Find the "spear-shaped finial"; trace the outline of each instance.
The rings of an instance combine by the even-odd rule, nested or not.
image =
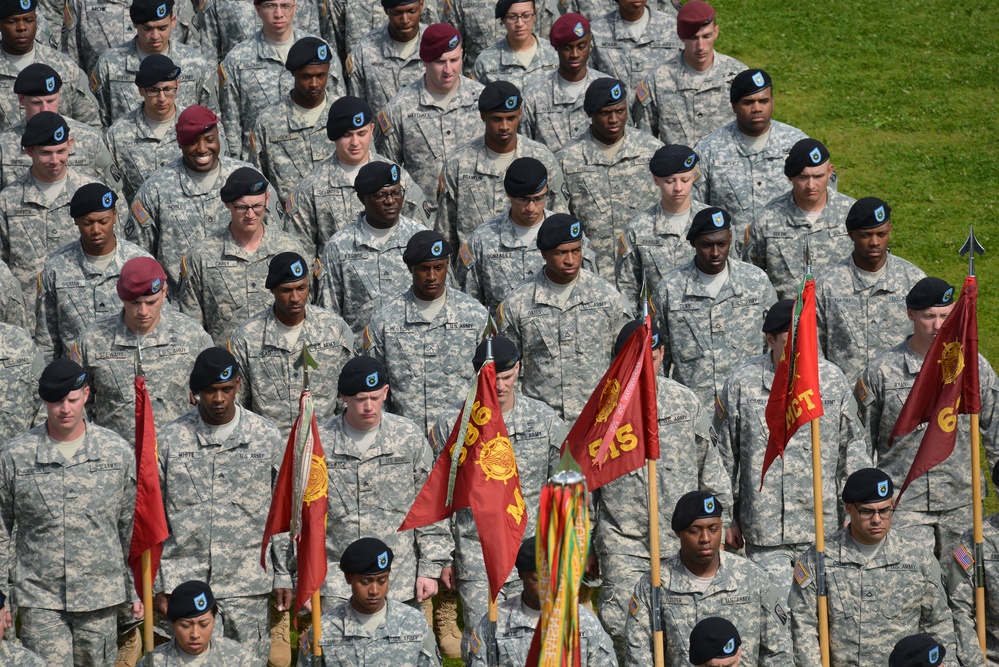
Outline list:
[[[310,369],[317,369],[319,366],[308,350],[307,344],[303,342],[302,347],[302,351],[299,357],[293,364],[296,369],[301,368],[303,372],[303,390],[310,389],[310,384],[309,379]]]
[[[809,244],[806,237],[804,244],[803,253],[803,259],[805,267],[805,274],[806,276],[811,274],[811,256]]]
[[[648,317],[651,300],[651,290],[649,286],[646,272],[643,269],[643,279],[641,291],[642,311],[642,315],[643,319]]]
[[[969,255],[969,262],[968,277],[975,277],[974,261],[975,254],[984,255],[984,248],[978,241],[973,232],[973,226],[969,226],[969,234],[965,243],[959,251],[960,256]]]

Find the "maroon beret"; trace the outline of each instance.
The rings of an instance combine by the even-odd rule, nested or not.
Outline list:
[[[158,261],[150,257],[136,257],[127,261],[123,266],[116,286],[117,294],[122,301],[130,301],[142,296],[155,295],[166,289],[167,276]]]
[[[716,13],[712,6],[702,0],[691,0],[680,8],[677,18],[677,34],[682,39],[692,39],[697,32],[714,20]]]
[[[219,117],[208,108],[198,105],[193,105],[186,108],[180,115],[177,122],[176,129],[178,144],[182,147],[192,144],[199,136],[219,124]]]
[[[590,32],[590,21],[584,16],[577,13],[567,13],[558,18],[551,27],[549,40],[552,46],[558,48],[583,37]]]
[[[446,23],[437,23],[429,26],[424,30],[420,45],[420,58],[424,63],[432,62],[440,58],[445,53],[456,49],[461,43],[461,35],[455,27]]]

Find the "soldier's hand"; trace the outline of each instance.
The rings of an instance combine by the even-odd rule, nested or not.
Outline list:
[[[11,627],[13,624],[12,615],[7,608],[0,610],[0,635],[3,635],[7,628]],[[1,637],[0,641],[2,641]]]
[[[144,618],[144,606],[141,601],[137,601],[132,603],[132,615],[134,619],[138,620]]]
[[[446,590],[454,590],[456,585],[456,578],[454,566],[446,566],[441,570],[440,580]]]
[[[598,558],[595,553],[591,551],[587,557],[586,574],[587,578],[594,580],[600,578],[600,571]]]
[[[744,544],[741,528],[738,524],[732,523],[726,530],[725,541],[726,545],[734,550],[737,550],[743,548]]]
[[[294,600],[293,590],[289,588],[275,588],[274,592],[277,610],[281,612],[290,610]]]
[[[161,614],[161,615],[166,616],[168,607],[169,595],[161,592],[155,594],[153,601],[153,609]]]
[[[426,577],[417,577],[416,586],[416,598],[418,602],[422,602],[434,596],[438,591],[438,586],[436,578]]]

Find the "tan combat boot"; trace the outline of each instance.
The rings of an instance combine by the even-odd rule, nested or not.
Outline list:
[[[142,629],[143,625],[139,625],[128,632],[118,637],[118,649],[115,667],[136,667],[143,655]]]
[[[591,587],[583,582],[580,586],[578,604],[588,609],[592,613],[596,614],[593,603],[593,594],[594,588]]]
[[[457,624],[458,610],[458,595],[456,591],[441,590],[437,596],[437,605],[433,612],[433,628],[440,649],[443,656],[449,658],[461,658],[461,644],[462,634]]]
[[[291,667],[292,659],[290,639],[290,611],[278,612],[272,599],[270,607],[270,616],[269,621],[271,640],[268,667]]]

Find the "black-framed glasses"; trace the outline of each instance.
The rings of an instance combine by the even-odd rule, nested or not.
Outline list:
[[[880,509],[866,508],[856,507],[858,513],[861,518],[867,520],[872,519],[876,513],[882,519],[891,519],[895,510],[893,507],[888,507]]]
[[[382,203],[386,202],[390,198],[397,200],[402,200],[405,195],[405,188],[400,187],[392,189],[379,191],[370,195],[375,202]]]

